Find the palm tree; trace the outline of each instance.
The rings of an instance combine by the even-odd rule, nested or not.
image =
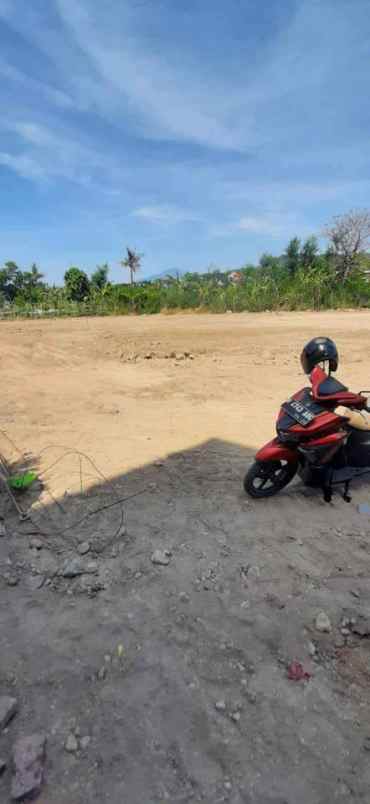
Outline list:
[[[31,267],[31,272],[28,274],[29,278],[30,285],[33,287],[40,287],[41,284],[42,286],[42,281],[44,277],[44,276],[39,270],[36,264],[37,263],[33,263]]]
[[[124,260],[120,261],[121,266],[126,269],[130,272],[130,278],[131,284],[134,284],[134,279],[136,274],[140,270],[141,266],[142,255],[126,247],[127,256]]]

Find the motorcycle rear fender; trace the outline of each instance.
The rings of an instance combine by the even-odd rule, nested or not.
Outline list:
[[[255,457],[257,461],[263,462],[272,461],[286,461],[291,464],[297,463],[298,459],[297,451],[286,446],[281,443],[277,437],[263,446],[257,453]]]

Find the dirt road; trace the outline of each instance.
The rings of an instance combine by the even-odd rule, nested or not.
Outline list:
[[[368,486],[358,487],[349,506],[338,497],[332,506],[296,483],[275,500],[259,504],[246,500],[241,490],[242,477],[256,447],[272,436],[278,404],[304,382],[298,357],[303,344],[315,334],[328,334],[336,340],[342,357],[338,376],[354,389],[370,387],[370,313],[332,312],[323,314],[190,315],[4,323],[0,326],[1,347],[0,452],[13,464],[22,464],[17,448],[36,466],[44,485],[19,502],[33,505],[32,521],[19,522],[3,493],[0,499],[8,535],[0,539],[0,694],[12,694],[19,699],[19,712],[0,741],[0,755],[9,761],[14,737],[40,731],[48,736],[46,779],[39,801],[47,804],[151,804],[193,802],[244,804],[315,804],[369,802],[369,639],[352,633],[352,619],[370,618],[370,519],[358,511],[358,504],[369,500]],[[288,681],[286,668],[293,659],[301,661],[312,676],[307,682]],[[314,619],[322,610],[332,622],[329,633],[317,632]],[[0,777],[0,801],[9,800],[10,770]],[[167,566],[151,563],[155,550],[168,551]],[[69,752],[63,746],[71,733],[76,736],[77,750]],[[125,497],[123,525],[119,506],[106,507]],[[105,510],[86,518],[97,506]]]

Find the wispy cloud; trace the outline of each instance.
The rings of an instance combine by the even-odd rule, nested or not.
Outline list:
[[[1,39],[0,72],[0,99],[4,112],[0,120],[0,174],[11,171],[23,181],[3,181],[2,225],[7,226],[13,213],[8,187],[13,186],[16,216],[26,193],[30,221],[38,213],[45,221],[55,216],[55,200],[66,206],[65,218],[58,220],[59,248],[75,236],[74,247],[103,261],[102,241],[107,257],[124,232],[150,257],[155,242],[155,260],[171,266],[174,252],[179,266],[191,264],[196,251],[199,268],[216,258],[230,265],[267,249],[282,250],[290,236],[316,232],[336,212],[368,204],[370,147],[368,140],[370,113],[364,99],[368,88],[370,19],[366,0],[357,0],[355,12],[347,0],[267,0],[263,3],[215,0],[177,4],[169,0],[0,0]],[[56,229],[49,253],[55,254]],[[71,204],[75,204],[77,215],[71,215]]]
[[[161,225],[174,225],[185,222],[193,222],[200,219],[195,214],[190,211],[178,208],[170,205],[162,204],[150,205],[140,207],[134,210],[132,214],[136,217],[151,223]]]
[[[348,193],[368,191],[370,187],[370,180],[361,180],[319,181],[315,182],[278,180],[263,183],[256,181],[229,181],[221,183],[220,191],[226,199],[231,200],[249,201],[255,205],[263,204],[265,208],[284,208],[289,206],[324,202],[339,199],[343,194]]]
[[[75,104],[71,97],[65,92],[48,84],[33,78],[0,58],[0,75],[5,79],[21,86],[27,91],[43,96],[45,100],[62,109],[71,109]],[[1,5],[0,7],[0,15],[1,13]]]
[[[169,46],[162,56],[149,49],[140,34],[140,20],[132,12],[133,6],[125,2],[120,4],[119,13],[112,15],[109,25],[105,14],[103,24],[99,25],[100,9],[90,0],[57,0],[58,7],[65,24],[72,32],[82,50],[91,60],[100,75],[115,92],[121,112],[126,108],[135,110],[137,125],[145,135],[191,141],[210,146],[228,149],[242,149],[248,139],[248,115],[243,117],[243,127],[235,124],[235,112],[240,102],[238,95],[222,86],[222,77],[212,79],[207,75],[202,75],[202,61],[197,62],[194,70],[178,69],[178,53],[171,53]]]
[[[47,181],[57,177],[67,179],[85,185],[89,185],[98,180],[102,181],[102,175],[111,179],[117,168],[105,154],[95,150],[80,142],[72,135],[51,129],[32,121],[15,121],[1,120],[0,125],[0,131],[11,132],[14,136],[14,142],[17,146],[17,152],[10,154],[4,151],[0,155],[1,164],[13,170],[23,178],[39,181]]]
[[[39,162],[26,154],[22,153],[17,155],[12,155],[5,152],[0,152],[0,165],[9,168],[23,178],[39,181],[44,181],[47,177],[47,173]]]
[[[305,236],[314,233],[313,228],[305,220],[303,216],[289,212],[285,213],[260,213],[243,215],[236,220],[229,222],[212,224],[209,230],[210,237],[222,238],[239,235],[249,235],[257,239],[262,244],[264,240],[277,240],[288,239],[294,235]]]
[[[247,232],[255,234],[260,234],[267,235],[271,237],[280,237],[286,227],[283,220],[265,216],[245,216],[240,219],[236,225],[236,228],[243,232]]]

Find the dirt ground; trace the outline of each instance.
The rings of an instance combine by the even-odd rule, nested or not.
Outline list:
[[[24,511],[30,507],[31,517],[20,521],[3,488],[0,499],[7,534],[0,539],[0,694],[18,698],[18,714],[0,736],[0,754],[9,766],[0,778],[0,802],[10,799],[11,751],[16,737],[41,732],[47,735],[47,758],[40,804],[154,804],[196,802],[242,804],[314,804],[370,802],[370,517],[357,509],[370,499],[368,484],[357,485],[349,505],[337,495],[330,505],[296,481],[274,500],[253,503],[242,492],[242,478],[256,448],[272,436],[279,403],[304,384],[298,356],[304,343],[317,333],[335,338],[342,358],[338,376],[354,390],[370,388],[370,312],[333,312],[329,313],[189,315],[2,323],[0,327],[0,452],[13,467],[36,466],[41,482],[17,500]],[[292,660],[301,661],[311,680],[289,681],[286,668]],[[330,632],[316,631],[315,618],[322,611],[331,619]],[[166,566],[151,562],[155,550],[168,551]],[[359,622],[369,626],[361,636],[352,629]]]

